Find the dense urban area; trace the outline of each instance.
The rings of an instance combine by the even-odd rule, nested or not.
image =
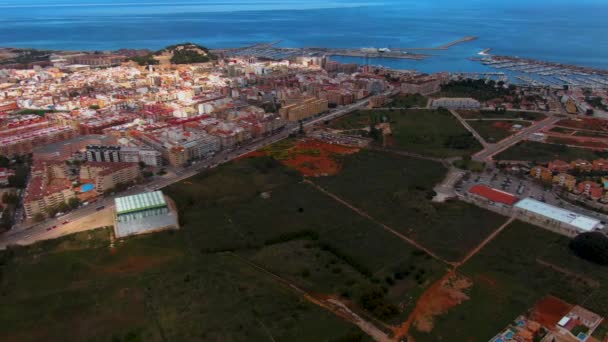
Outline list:
[[[122,50],[107,52],[46,51],[0,48],[0,298],[0,338],[4,341],[70,340],[155,341],[211,340],[216,341],[608,341],[608,83],[605,72],[499,56],[478,59],[498,68],[516,68],[542,74],[546,83],[524,78],[512,83],[504,74],[425,73],[335,62],[329,56],[384,54],[392,51],[281,49],[269,43],[238,49],[211,50],[191,42],[156,50]],[[437,49],[477,39],[470,36]],[[423,54],[398,57],[421,59]]]

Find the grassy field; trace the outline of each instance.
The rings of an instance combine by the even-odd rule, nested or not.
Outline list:
[[[283,284],[245,262],[249,260],[296,284],[307,292],[336,296],[352,304],[356,310],[389,322],[397,322],[405,319],[419,295],[445,271],[445,266],[309,185],[301,182],[301,176],[271,158],[261,157],[234,162],[176,184],[164,191],[177,202],[182,230],[132,238],[118,243],[114,250],[109,249],[109,230],[98,230],[0,253],[0,292],[3,304],[0,311],[0,339],[5,340],[119,340],[140,341],[173,340],[228,340],[327,341],[360,334],[356,328],[333,314],[306,301]],[[371,293],[380,293],[381,300],[364,306],[363,298]]]
[[[151,341],[172,340],[261,340],[269,338],[269,334],[278,340],[332,339],[348,334],[353,328],[348,324],[325,311],[302,300],[296,295],[267,276],[225,253],[202,254],[194,250],[185,232],[165,233],[131,239],[119,245],[114,253],[109,250],[108,230],[82,233],[2,254],[2,306],[0,310],[0,337],[5,341],[61,340],[66,341],[99,340]]]
[[[530,112],[511,110],[503,112],[494,111],[486,110],[459,110],[458,112],[463,118],[468,119],[496,119],[517,120],[540,121],[546,118],[545,114],[534,112]]]
[[[494,82],[486,84],[485,80],[463,80],[461,81],[452,81],[448,84],[442,85],[440,93],[434,94],[435,97],[470,97],[478,100],[479,101],[487,101],[492,99],[499,98],[513,94],[514,90],[496,86]]]
[[[244,171],[258,164],[264,158],[244,161],[226,166],[222,170],[205,175],[200,179],[180,183],[171,188],[169,194],[177,199],[185,226],[201,251],[234,250],[294,281],[307,290],[315,292],[320,291],[355,298],[371,287],[383,286],[390,288],[385,282],[387,276],[392,276],[394,272],[392,267],[403,261],[407,261],[417,250],[363,217],[355,214],[349,209],[305,183],[298,183],[299,177],[295,175],[284,176],[286,170],[279,164],[268,170],[269,179],[278,180],[270,184],[263,182],[261,188],[255,189],[250,185],[255,183],[246,174],[257,175],[254,171]],[[221,206],[208,201],[205,192],[228,186],[224,191],[231,194],[231,185],[223,179],[239,177],[246,188],[240,192],[251,194],[234,200],[221,200]],[[424,258],[414,263],[425,269],[429,281],[416,281],[411,291],[421,292],[442,267],[438,262]],[[389,299],[400,306],[405,297],[389,294]],[[412,280],[405,279],[395,282],[394,286],[404,286]],[[277,261],[285,262],[288,258],[292,264],[276,265]],[[285,177],[292,177],[291,181],[285,181]],[[266,199],[259,195],[266,192]],[[379,166],[370,164],[371,169]]]
[[[467,293],[470,298],[439,318],[431,334],[414,333],[416,341],[434,341],[443,340],[466,341],[487,341],[519,315],[524,314],[542,297],[551,294],[573,304],[579,304],[603,316],[608,315],[608,295],[604,288],[608,283],[608,268],[595,265],[575,257],[568,248],[568,238],[553,233],[531,225],[516,221],[512,224],[461,269],[462,273],[473,281],[473,285]],[[546,261],[601,282],[600,288],[576,276],[561,273],[541,264],[537,260]]]
[[[507,129],[503,127],[497,127],[495,123],[503,123],[511,125],[515,124],[519,124],[525,127],[532,125],[529,122],[516,120],[510,121],[495,121],[471,120],[467,123],[478,133],[483,137],[486,142],[493,143],[498,142],[514,134],[514,132]]]
[[[397,148],[424,155],[438,157],[449,157],[469,155],[480,150],[481,146],[473,136],[447,111],[427,110],[402,110],[404,111],[387,112],[390,118],[392,134],[391,143]]]
[[[437,157],[449,157],[469,155],[480,150],[481,146],[477,141],[449,112],[445,111],[418,109],[410,110],[371,110],[359,111],[330,123],[330,128],[345,130],[355,130],[369,127],[371,123],[389,122],[392,130],[392,136],[387,138],[393,147],[415,153]]]
[[[418,94],[409,94],[405,95],[399,95],[394,97],[392,104],[391,102],[392,107],[401,108],[406,108],[417,107],[424,108],[427,104],[428,98],[422,95]]]
[[[453,201],[442,203],[433,203],[429,200],[434,186],[443,179],[446,171],[441,164],[430,161],[408,158],[381,153],[363,152],[345,157],[343,172],[336,176],[317,179],[315,182],[365,211],[373,217],[410,237],[436,253],[451,261],[457,261],[506,220],[506,218],[463,202]]]
[[[560,159],[566,161],[570,161],[581,158],[582,159],[592,160],[606,156],[606,153],[597,152],[589,149],[569,147],[570,146],[543,143],[530,141],[523,141],[498,154],[495,158],[498,160],[507,160],[534,161],[540,163],[545,163],[556,159]]]

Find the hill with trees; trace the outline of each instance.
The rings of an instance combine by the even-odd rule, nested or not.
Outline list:
[[[203,46],[188,42],[169,46],[148,55],[131,58],[131,60],[142,66],[159,64],[162,60],[166,60],[173,64],[205,63],[217,59],[217,57],[209,52],[209,49]]]

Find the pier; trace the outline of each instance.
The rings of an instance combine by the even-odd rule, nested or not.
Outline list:
[[[317,47],[295,48],[284,48],[274,46],[282,41],[267,43],[260,43],[240,48],[232,48],[213,50],[217,53],[236,56],[251,56],[272,59],[283,59],[298,56],[342,56],[368,58],[386,58],[403,59],[422,60],[430,56],[426,54],[420,54],[407,52],[417,50],[422,51],[426,50],[431,51],[447,50],[455,45],[479,39],[475,36],[468,36],[457,40],[437,47],[417,48],[390,48],[386,49],[360,48],[331,48]]]

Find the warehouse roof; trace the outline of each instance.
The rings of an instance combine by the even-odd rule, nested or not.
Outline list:
[[[470,193],[480,196],[497,203],[500,203],[511,206],[518,201],[517,197],[507,192],[499,190],[483,185],[475,185],[469,189]]]
[[[157,191],[153,192],[149,192],[123,197],[115,198],[116,212],[118,215],[150,209],[166,207],[167,205],[166,201],[161,191]]]
[[[583,231],[591,231],[600,225],[600,221],[598,220],[547,204],[530,198],[526,198],[517,203],[515,207],[529,211],[563,223],[565,223],[575,227]]]

